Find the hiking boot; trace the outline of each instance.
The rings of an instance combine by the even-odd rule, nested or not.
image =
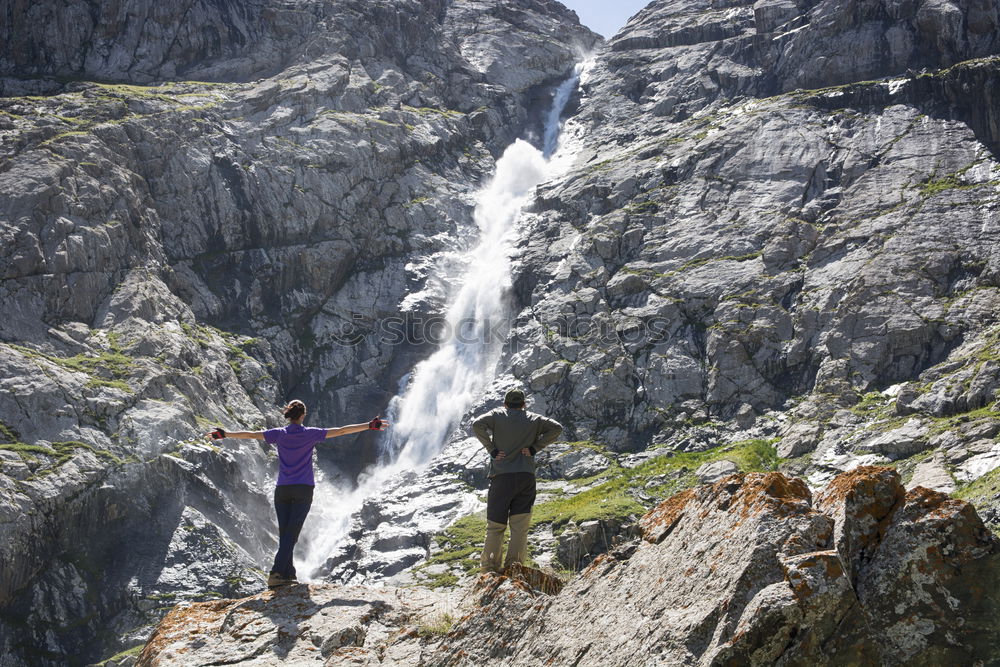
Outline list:
[[[297,583],[296,578],[287,578],[275,572],[271,572],[267,580],[267,587],[271,589],[295,583]]]

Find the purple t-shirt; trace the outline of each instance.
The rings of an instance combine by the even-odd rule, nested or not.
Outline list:
[[[316,443],[326,438],[327,430],[322,428],[306,427],[296,424],[290,424],[285,427],[266,430],[263,434],[266,442],[277,445],[279,460],[278,486],[296,484],[314,485],[312,454]]]

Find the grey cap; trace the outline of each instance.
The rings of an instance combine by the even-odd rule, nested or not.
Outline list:
[[[506,392],[503,403],[516,406],[525,403],[525,395],[523,391],[518,389],[513,389]]]

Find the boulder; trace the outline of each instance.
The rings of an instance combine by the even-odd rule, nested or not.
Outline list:
[[[593,476],[608,469],[612,463],[611,458],[600,449],[583,446],[572,446],[556,443],[546,448],[538,454],[539,475],[549,478],[576,479]]]
[[[739,472],[738,466],[730,460],[723,459],[717,461],[706,463],[699,467],[695,472],[700,483],[713,483],[728,476]]]
[[[819,443],[824,430],[820,424],[809,422],[797,422],[784,429],[781,433],[781,438],[776,447],[778,456],[784,458],[795,458],[814,451]]]
[[[915,466],[911,478],[906,485],[907,490],[911,490],[917,487],[922,487],[944,493],[950,493],[956,490],[956,482],[946,465],[944,456],[940,453],[936,453],[931,457],[920,462]]]
[[[878,545],[884,521],[902,500],[905,492],[901,484],[899,473],[889,468],[863,466],[837,476],[816,497],[816,508],[832,519],[834,527],[833,544],[842,558],[846,575],[855,581],[861,565],[869,561]]]
[[[861,449],[881,454],[892,460],[906,458],[927,449],[928,430],[924,423],[916,419],[911,419],[902,426],[887,432],[862,444]]]

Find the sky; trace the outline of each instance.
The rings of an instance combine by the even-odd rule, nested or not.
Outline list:
[[[576,12],[582,24],[606,38],[612,37],[627,21],[631,17],[648,4],[652,0],[560,0],[563,4]]]

